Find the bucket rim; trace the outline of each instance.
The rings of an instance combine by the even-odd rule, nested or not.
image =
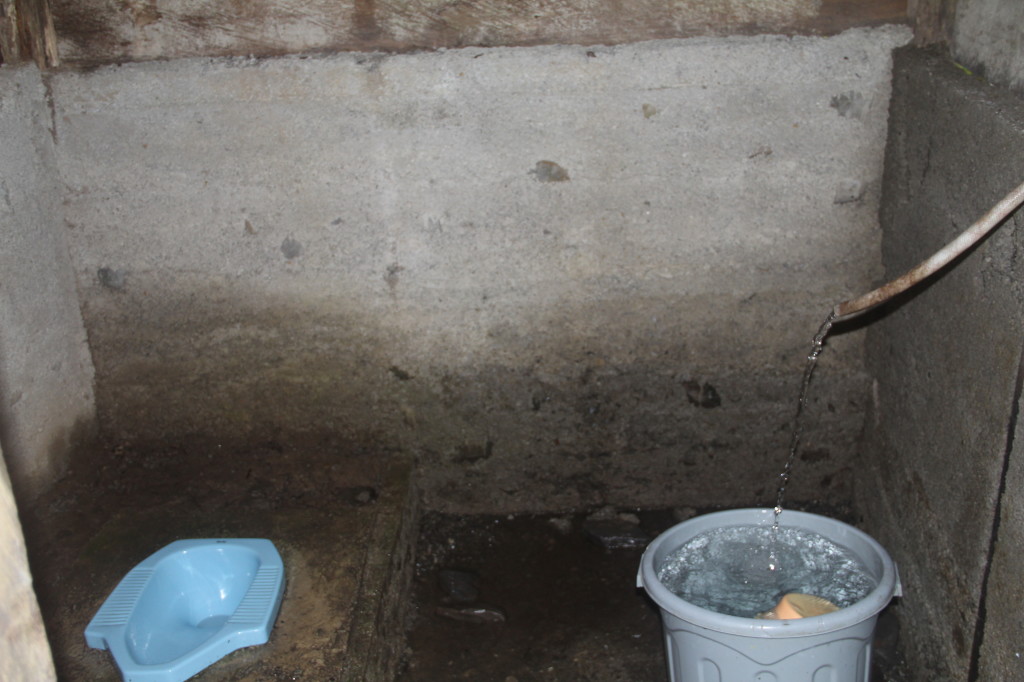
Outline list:
[[[786,509],[780,516],[780,526],[800,528],[821,534],[853,551],[863,558],[860,552],[849,547],[849,539],[853,538],[873,553],[882,567],[876,587],[863,598],[852,605],[825,615],[793,620],[766,620],[721,614],[689,603],[666,588],[657,576],[655,556],[669,541],[677,543],[667,551],[673,551],[698,533],[716,527],[742,525],[772,525],[775,510],[768,508],[747,508],[714,512],[695,517],[669,528],[648,545],[642,557],[638,581],[659,608],[679,619],[705,629],[734,635],[765,638],[797,637],[818,635],[852,627],[877,616],[889,603],[896,593],[898,581],[896,566],[887,551],[868,534],[848,524],[822,515]],[[844,537],[838,539],[821,530],[823,524]]]

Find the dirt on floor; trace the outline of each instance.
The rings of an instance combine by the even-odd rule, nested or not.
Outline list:
[[[427,515],[421,528],[415,584],[416,621],[409,637],[409,662],[398,678],[404,682],[422,682],[442,680],[493,680],[499,682],[526,682],[571,680],[618,681],[654,680],[663,674],[659,612],[634,589],[642,547],[606,550],[583,534],[581,516],[551,517],[458,517]],[[478,582],[479,598],[467,600],[452,595],[440,578],[443,570],[462,572],[468,582]],[[475,608],[488,609],[496,615],[475,620],[457,615]]]
[[[668,679],[658,607],[636,586],[636,576],[645,542],[696,511],[690,510],[626,513],[601,509],[597,513],[560,516],[479,516],[467,517],[427,514],[421,526],[413,600],[416,614],[408,638],[407,660],[398,678],[399,682],[436,682],[440,680],[469,680],[481,682],[660,682]],[[872,682],[904,682],[896,621],[891,609],[880,617],[874,649]],[[850,512],[811,505],[803,509],[849,520]]]
[[[231,653],[193,678],[198,681],[322,681],[363,679],[353,668],[365,664],[366,647],[361,644],[352,652],[361,594],[381,589],[369,584],[368,555],[382,538],[376,537],[382,515],[398,515],[406,502],[407,472],[387,453],[371,452],[325,436],[240,443],[193,440],[144,445],[103,444],[79,453],[70,472],[22,514],[36,589],[61,682],[113,682],[122,679],[109,652],[86,647],[84,628],[119,581],[136,564],[171,541],[187,538],[259,537],[272,539],[285,563],[286,593],[269,643]]]

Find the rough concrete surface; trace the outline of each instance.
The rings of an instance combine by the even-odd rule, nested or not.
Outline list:
[[[1008,444],[1012,446],[1006,463],[999,520],[994,537],[994,544],[984,610],[983,633],[978,668],[978,680],[1007,680],[1024,679],[1024,641],[1020,638],[1024,630],[1024,612],[1019,607],[1024,601],[1024,584],[1021,580],[1022,560],[1024,556],[1024,422],[1021,418],[1022,403],[1018,393],[1015,429]]]
[[[1012,426],[1024,315],[1024,273],[1020,259],[1024,219],[1020,211],[954,267],[890,308],[869,329],[869,368],[876,381],[874,413],[858,472],[858,507],[868,518],[871,530],[898,560],[905,591],[900,607],[909,664],[919,679],[965,680],[980,667],[992,673],[976,679],[1018,679],[1019,628],[1012,637],[998,634],[999,624],[1019,617],[1015,588],[998,578],[986,582],[994,521],[1007,463],[1007,432]],[[1024,103],[1012,93],[965,74],[947,58],[915,50],[897,51],[882,209],[883,257],[888,277],[898,275],[939,248],[974,221],[1024,179]],[[1020,574],[1019,529],[1019,492],[1007,486],[1003,507],[1006,523],[1000,553],[1002,565],[993,575]],[[1010,457],[1009,470],[1018,471],[1019,446]],[[992,629],[978,616],[984,602]],[[1015,555],[1012,568],[1005,564],[1008,552]]]
[[[61,211],[61,192],[57,179],[49,95],[35,67],[0,69],[0,140],[4,141],[0,162],[0,397],[0,438],[17,497],[29,497],[60,474],[72,443],[92,430],[94,417],[93,370],[68,253]]]
[[[656,42],[624,46],[457,50],[405,55],[358,54],[317,58],[183,60],[53,74],[57,150],[74,265],[96,365],[102,422],[115,434],[232,433],[323,428],[416,450],[422,459],[428,505],[492,511],[573,507],[606,503],[659,505],[715,494],[722,505],[766,496],[782,460],[802,362],[811,335],[832,303],[866,288],[878,276],[878,200],[892,48],[910,38],[907,29],[891,27],[822,38],[755,37]],[[836,336],[818,379],[807,439],[809,455],[792,487],[800,497],[849,492],[849,456],[860,431],[866,390],[859,335]]]

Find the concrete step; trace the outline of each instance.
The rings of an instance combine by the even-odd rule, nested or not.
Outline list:
[[[114,682],[121,679],[110,653],[85,647],[84,627],[124,574],[148,555],[176,539],[206,537],[264,537],[273,540],[286,566],[286,592],[269,643],[231,653],[194,678],[199,682],[255,680],[392,680],[401,655],[418,513],[410,463],[398,453],[383,453],[328,437],[309,437],[229,443],[197,438],[143,445],[106,445],[78,453],[70,473],[23,512],[33,573],[60,680]]]

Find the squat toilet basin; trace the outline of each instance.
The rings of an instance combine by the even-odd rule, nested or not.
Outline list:
[[[126,682],[182,682],[236,649],[266,643],[280,607],[284,586],[283,563],[274,545],[267,539],[193,539],[173,542],[144,560],[126,575],[98,611],[85,630],[87,645],[99,649],[109,649]]]

